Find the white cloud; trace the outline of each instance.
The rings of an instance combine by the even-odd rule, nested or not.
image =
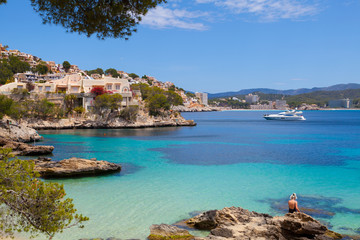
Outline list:
[[[225,7],[235,13],[240,14],[246,13],[255,15],[260,17],[261,20],[270,21],[281,19],[297,19],[301,17],[314,15],[318,12],[318,8],[313,0],[311,4],[309,1],[301,0],[194,0],[198,3],[213,3],[217,6]]]
[[[190,11],[178,9],[171,9],[160,6],[156,7],[156,8],[151,10],[143,17],[142,24],[158,28],[177,28],[197,30],[205,30],[208,28],[204,24],[199,22],[195,22],[194,20],[204,17],[208,15],[206,12],[196,11]]]

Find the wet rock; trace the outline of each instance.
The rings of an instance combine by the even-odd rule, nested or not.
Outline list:
[[[9,139],[3,138],[0,137],[0,147],[5,148],[11,148],[13,152],[11,152],[15,155],[29,156],[44,155],[51,154],[55,147],[51,146],[47,146],[39,145],[36,146],[28,144],[21,142],[14,141]]]
[[[150,234],[148,237],[149,240],[159,240],[182,239],[187,240],[194,239],[194,237],[186,230],[179,228],[175,226],[165,224],[161,224],[159,225],[152,225],[150,228]]]
[[[35,160],[35,171],[39,172],[40,176],[44,178],[59,178],[72,177],[89,176],[100,175],[117,172],[121,171],[121,166],[118,164],[112,163],[105,161],[95,161],[87,159],[75,158],[71,158],[69,159],[65,159],[58,162],[53,161],[49,161]]]

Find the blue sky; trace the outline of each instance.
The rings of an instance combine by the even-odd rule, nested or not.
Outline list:
[[[9,45],[11,49],[17,49],[40,57],[44,60],[53,60],[61,64],[65,59],[83,69],[106,68],[112,67],[121,70],[154,76],[162,81],[172,81],[178,86],[188,90],[209,92],[211,93],[261,87],[284,89],[327,86],[340,83],[360,83],[360,0],[169,0],[167,4],[160,5],[146,16],[135,34],[127,41],[120,39],[110,39],[102,40],[73,33],[68,33],[60,26],[42,24],[41,19],[32,9],[29,0],[8,0],[7,5],[0,5],[0,43]]]

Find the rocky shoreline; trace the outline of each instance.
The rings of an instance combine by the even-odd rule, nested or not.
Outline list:
[[[182,118],[170,118],[166,119],[156,118],[147,119],[143,121],[129,122],[118,118],[116,119],[112,118],[108,119],[93,119],[77,118],[57,119],[51,120],[31,119],[25,120],[26,126],[37,130],[66,129],[109,129],[132,128],[140,128],[163,127],[190,126],[196,126],[196,123],[192,120],[186,120]]]
[[[213,210],[205,212],[183,222],[188,227],[200,230],[207,230],[211,233],[206,237],[196,237],[191,235],[188,231],[178,227],[165,224],[150,226],[149,240],[184,239],[209,240],[235,240],[242,239],[250,240],[254,239],[259,240],[327,240],[344,239],[341,234],[331,231],[324,225],[307,214],[298,212],[285,214],[284,216],[279,216],[273,217],[267,214],[252,212],[240,207],[231,207],[220,210]]]

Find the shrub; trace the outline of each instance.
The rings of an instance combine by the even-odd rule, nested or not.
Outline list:
[[[129,122],[135,122],[137,118],[137,114],[139,110],[138,106],[130,106],[125,108],[120,111],[120,117]]]

